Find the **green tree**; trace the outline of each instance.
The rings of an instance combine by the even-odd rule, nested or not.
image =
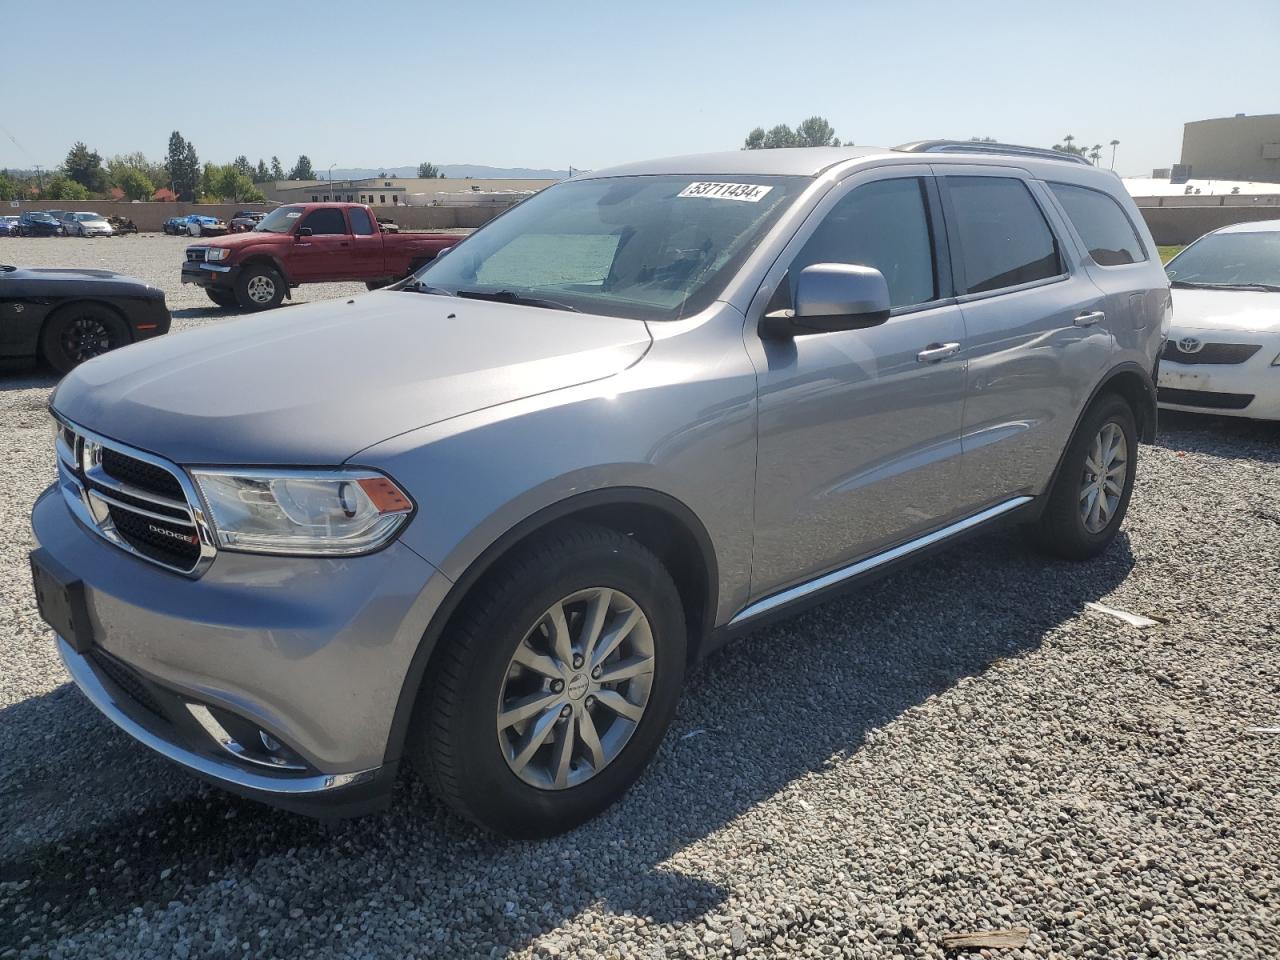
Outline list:
[[[105,173],[102,167],[102,157],[95,151],[91,151],[83,142],[77,141],[68,153],[64,165],[67,176],[90,191],[101,191],[105,185]]]
[[[22,192],[22,188],[18,181],[9,175],[8,170],[0,172],[0,200],[11,200],[18,199]]]
[[[426,179],[435,178],[443,178],[444,175],[434,164],[427,162],[421,162],[418,167],[418,177]]]
[[[170,138],[166,164],[169,180],[174,191],[180,200],[193,201],[201,185],[201,169],[194,144],[184,139],[178,131],[174,131]]]
[[[234,163],[222,165],[208,163],[204,166],[201,178],[200,193],[202,200],[209,201],[242,202],[256,200],[263,200],[263,196],[250,179]]]
[[[293,180],[313,180],[317,179],[310,160],[307,155],[300,155],[297,162],[289,173],[288,179]]]
[[[271,179],[271,175],[264,161],[260,158],[254,172],[252,178],[255,183],[262,183],[267,182]]]
[[[839,146],[841,142],[836,138],[834,130],[825,118],[816,115],[805,119],[796,128],[794,136],[796,146]]]
[[[281,181],[286,179],[285,173],[277,156],[271,157],[270,178],[275,181]]]
[[[1097,166],[1102,156],[1102,144],[1095,144],[1090,150],[1088,156],[1095,166]]]
[[[106,161],[106,177],[109,184],[123,188],[121,180],[129,170],[138,170],[156,187],[167,184],[169,179],[165,164],[152,162],[141,152],[136,151],[131,153],[113,156]]]
[[[1086,150],[1074,144],[1075,136],[1071,134],[1067,134],[1062,138],[1062,142],[1053,145],[1052,149],[1061,152],[1076,156],[1086,156]]]
[[[41,200],[63,200],[72,201],[89,199],[89,192],[85,186],[62,173],[59,173],[52,177],[41,193]]]
[[[763,127],[757,127],[750,131],[745,139],[743,149],[748,150],[763,149],[766,133]]]
[[[114,181],[114,185],[120,188],[124,192],[126,199],[144,201],[150,199],[155,190],[154,184],[143,171],[135,167],[129,167],[124,169]]]
[[[796,145],[796,139],[795,134],[787,124],[778,124],[767,131],[763,145],[765,149],[769,149],[791,147]]]

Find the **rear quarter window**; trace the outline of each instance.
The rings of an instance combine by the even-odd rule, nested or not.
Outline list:
[[[1069,184],[1051,182],[1047,184],[1066,212],[1073,226],[1084,242],[1092,259],[1100,266],[1118,266],[1145,261],[1147,256],[1132,223],[1119,204],[1104,192]]]

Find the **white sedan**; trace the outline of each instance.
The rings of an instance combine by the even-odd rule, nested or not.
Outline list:
[[[1165,268],[1172,284],[1173,322],[1161,360],[1158,384],[1159,403],[1164,408],[1280,421],[1280,219],[1231,225],[1204,235],[1173,258]]]
[[[67,234],[84,237],[101,236],[111,237],[115,231],[104,216],[98,213],[90,212],[77,212],[69,216],[64,222]]]

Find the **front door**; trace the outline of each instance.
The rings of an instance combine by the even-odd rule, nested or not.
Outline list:
[[[352,240],[342,209],[338,207],[321,207],[311,211],[300,222],[288,266],[291,281],[302,282],[358,279],[352,275],[354,268],[351,262]],[[306,227],[312,232],[308,237],[300,233]]]
[[[894,311],[882,326],[777,340],[760,338],[751,323],[747,327],[748,349],[757,364],[759,424],[752,597],[757,599],[912,539],[955,518],[963,506],[957,495],[964,382],[962,318],[952,296],[937,194],[926,166],[862,173],[824,199],[771,272],[788,271],[768,307],[775,310],[793,289],[801,268],[818,262],[852,263],[878,268],[886,278]]]

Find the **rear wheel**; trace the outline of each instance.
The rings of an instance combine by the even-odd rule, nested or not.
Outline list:
[[[410,754],[438,796],[462,814],[495,831],[518,837],[548,836],[575,827],[616,801],[647,766],[670,722],[682,687],[687,637],[680,598],[668,572],[651,552],[626,536],[605,528],[574,524],[539,539],[508,560],[470,595],[441,642],[418,708]]]
[[[275,308],[282,302],[285,292],[285,285],[283,279],[275,269],[264,265],[251,265],[244,268],[236,279],[235,286],[236,301],[245,309],[254,311]]]
[[[123,320],[109,308],[96,304],[72,304],[60,309],[46,321],[41,337],[42,356],[58,373],[65,374],[83,362],[131,342],[129,332]]]
[[[1105,394],[1095,402],[1083,419],[1069,447],[1041,518],[1029,531],[1034,541],[1047,552],[1069,559],[1089,559],[1101,553],[1115,537],[1126,514],[1134,483],[1138,444],[1134,413],[1127,400],[1115,394]]]

